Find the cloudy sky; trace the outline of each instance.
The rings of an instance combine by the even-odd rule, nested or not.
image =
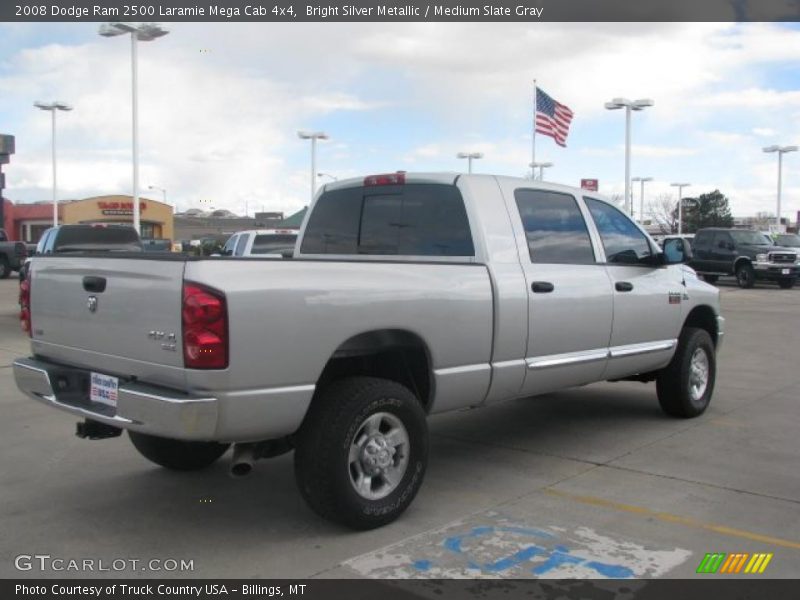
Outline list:
[[[632,176],[654,176],[646,191],[649,197],[675,192],[669,182],[691,181],[688,195],[719,189],[729,196],[736,216],[775,211],[776,157],[760,151],[765,144],[800,144],[800,28],[792,24],[553,24],[366,23],[362,24],[172,24],[165,38],[139,46],[141,188],[156,185],[167,189],[168,201],[181,210],[193,207],[293,211],[307,204],[310,195],[309,144],[296,138],[297,129],[322,129],[332,137],[318,147],[318,170],[341,178],[387,171],[456,171],[467,167],[454,156],[459,151],[482,151],[486,157],[475,164],[475,171],[523,176],[530,161],[532,80],[576,113],[566,149],[538,135],[537,159],[555,162],[546,179],[577,186],[581,177],[600,179],[601,193],[621,194],[624,174],[624,113],[602,108],[611,97],[654,98],[656,107],[634,115]],[[131,191],[130,46],[126,38],[99,38],[96,24],[0,24],[0,132],[17,135],[17,153],[7,167],[7,197],[18,203],[50,199],[50,116],[32,106],[35,100],[62,100],[75,106],[73,112],[58,114],[59,195],[62,199]],[[800,211],[800,153],[786,156],[784,172],[784,217]]]

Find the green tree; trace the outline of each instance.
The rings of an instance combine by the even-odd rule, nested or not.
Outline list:
[[[730,210],[728,198],[718,190],[693,198],[687,197],[683,199],[683,232],[688,233],[693,233],[702,228],[709,227],[732,227],[734,223],[733,217]],[[677,220],[677,206],[673,211]]]

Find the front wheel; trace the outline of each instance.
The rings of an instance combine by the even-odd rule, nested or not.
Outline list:
[[[230,445],[213,442],[205,442],[185,441],[154,436],[128,430],[128,433],[131,441],[140,454],[152,462],[168,469],[184,471],[200,470],[209,466],[222,456]]]
[[[353,377],[331,383],[315,398],[296,439],[295,474],[300,492],[310,507],[322,517],[361,530],[372,529],[389,523],[402,514],[411,503],[421,486],[427,465],[428,441],[426,415],[418,399],[405,387],[395,382],[371,377]]]
[[[795,281],[797,281],[793,278],[788,278],[790,279],[782,279],[778,280],[778,284],[781,289],[790,289],[795,285]]]
[[[686,418],[697,417],[705,411],[711,399],[715,382],[716,369],[715,346],[707,330],[685,327],[679,337],[677,350],[669,365],[658,374],[656,384],[659,403],[663,411],[670,416]]]
[[[739,287],[746,289],[752,288],[755,283],[755,273],[751,264],[743,263],[737,267],[735,274]]]

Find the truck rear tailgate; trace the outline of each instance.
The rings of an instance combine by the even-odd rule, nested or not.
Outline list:
[[[181,310],[184,261],[137,258],[115,258],[76,256],[38,257],[32,262],[31,297],[32,346],[35,354],[55,361],[124,377],[136,377],[167,385],[182,386],[185,381],[181,340]]]

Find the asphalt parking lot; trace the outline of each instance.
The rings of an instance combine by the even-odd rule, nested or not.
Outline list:
[[[0,280],[0,577],[82,577],[86,576],[294,578],[389,577],[613,577],[796,577],[800,570],[800,372],[798,365],[797,327],[800,322],[800,289],[782,290],[766,283],[745,291],[724,280],[720,284],[727,328],[714,397],[707,413],[695,420],[675,420],[661,415],[653,384],[606,383],[478,410],[438,416],[431,420],[431,457],[425,485],[407,513],[396,522],[380,530],[356,534],[321,520],[305,506],[294,484],[291,454],[259,463],[249,479],[231,480],[226,459],[201,473],[169,473],[141,459],[126,438],[89,442],[74,437],[74,419],[29,400],[17,391],[9,365],[15,357],[26,355],[29,347],[18,325],[16,306],[17,280]],[[123,572],[59,571],[33,564],[31,570],[17,570],[18,556],[39,554],[67,560],[193,560],[193,571],[147,571],[127,563]],[[695,574],[706,553],[773,553],[763,575]]]

